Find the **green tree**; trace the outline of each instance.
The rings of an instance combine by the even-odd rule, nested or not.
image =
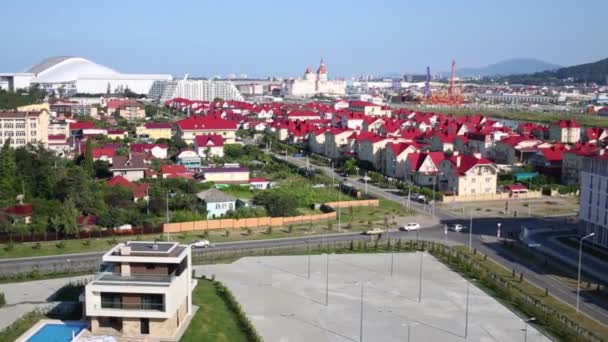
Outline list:
[[[281,192],[274,192],[266,191],[262,192],[254,197],[254,203],[256,204],[265,206],[269,214],[273,217],[290,216],[294,216],[298,214],[297,207],[297,203],[296,199],[289,195]]]
[[[83,162],[83,168],[86,173],[91,176],[95,175],[94,165],[93,154],[93,146],[92,139],[87,139],[85,150],[85,154]]]
[[[76,221],[78,215],[78,211],[74,205],[74,201],[69,197],[63,204],[62,217],[62,223],[63,229],[66,234],[77,234],[79,230]]]
[[[343,166],[343,171],[348,174],[351,175],[355,174],[357,169],[357,161],[354,159],[350,159],[346,161]]]
[[[15,154],[14,150],[10,146],[10,139],[7,139],[4,144],[0,152],[0,198],[7,199],[12,199],[16,192],[16,172],[17,168],[15,160]]]

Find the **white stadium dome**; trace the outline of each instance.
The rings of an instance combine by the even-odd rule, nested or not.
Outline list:
[[[0,89],[12,90],[26,88],[36,85],[49,92],[58,92],[61,96],[79,93],[86,94],[121,93],[127,89],[138,94],[147,94],[155,81],[170,81],[174,78],[168,74],[129,74],[121,73],[113,69],[96,63],[85,58],[73,56],[58,56],[45,59],[21,73],[0,73]]]
[[[85,78],[93,76],[98,77],[110,77],[119,75],[120,73],[112,69],[93,62],[87,59],[81,57],[65,56],[60,56],[56,57],[51,57],[43,60],[39,63],[29,68],[24,72],[33,74],[36,83],[62,83],[75,81],[81,78]]]

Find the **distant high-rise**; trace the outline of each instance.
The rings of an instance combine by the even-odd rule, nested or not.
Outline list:
[[[158,81],[153,84],[148,95],[148,97],[159,102],[163,102],[175,98],[184,98],[190,100],[211,101],[217,98],[224,100],[232,100],[243,101],[244,99],[242,95],[238,90],[233,82],[209,80],[179,80],[175,81]]]

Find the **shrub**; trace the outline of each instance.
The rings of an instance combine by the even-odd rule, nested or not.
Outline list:
[[[61,249],[65,248],[66,244],[65,245],[65,241],[61,241],[57,243],[56,246],[57,248]]]
[[[292,233],[293,229],[293,225],[289,225],[287,228],[287,232],[290,233]]]
[[[269,226],[267,229],[266,234],[271,235],[273,233],[273,229],[272,226]]]
[[[333,223],[329,222],[327,224],[327,230],[331,231],[333,228]]]
[[[225,235],[223,236],[228,237],[230,236],[230,230],[226,229],[225,231]]]
[[[2,292],[0,292],[0,308],[6,305],[5,294]]]
[[[31,247],[34,249],[41,249],[42,246],[40,242],[38,242]]]
[[[90,239],[86,239],[88,240],[85,240],[81,243],[85,246],[90,246],[91,244],[91,243]]]
[[[248,236],[252,235],[252,233],[253,233],[251,228],[247,228],[246,231]]]
[[[202,236],[204,239],[208,239],[209,235],[209,233],[206,229],[204,232],[203,230]]]

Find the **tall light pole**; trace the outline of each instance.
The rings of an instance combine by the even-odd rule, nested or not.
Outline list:
[[[340,182],[338,192],[339,190],[338,207],[338,231],[340,234],[341,230],[341,195],[342,189],[341,185],[342,185]]]
[[[336,187],[335,186],[335,182],[334,180],[335,176],[335,173],[333,165],[333,161],[330,162],[331,167],[332,179],[332,188]]]
[[[166,223],[169,223],[170,219],[169,218],[169,192],[167,192],[166,195]]]
[[[366,172],[364,177],[365,185],[365,195],[369,194],[368,193],[368,173]]]
[[[465,340],[468,336],[468,332],[469,314],[469,303],[470,287],[470,283],[467,279],[466,284],[467,282],[466,299],[465,319]]]
[[[524,321],[524,330],[523,328],[524,334],[524,342],[527,342],[527,330],[529,323],[534,321],[537,319],[534,317],[532,317]]]
[[[422,275],[423,257],[423,253],[424,252],[420,251],[420,256],[419,275],[419,289],[418,298],[419,302],[421,302],[422,288]]]
[[[473,251],[472,250],[472,237],[473,225],[472,208],[470,211],[470,217],[469,234],[469,252]]]
[[[364,297],[364,285],[362,281],[361,283],[361,287],[360,306],[360,335],[359,342],[362,342],[363,340],[363,317]]]
[[[328,297],[329,279],[329,253],[327,253],[326,256],[326,304],[324,305],[328,306]]]
[[[591,237],[595,235],[595,233],[590,233],[580,239],[579,247],[579,251],[578,272],[577,290],[576,301],[576,310],[577,314],[579,311],[579,306],[580,286],[581,275],[582,261],[582,251],[583,241],[586,239]]]

